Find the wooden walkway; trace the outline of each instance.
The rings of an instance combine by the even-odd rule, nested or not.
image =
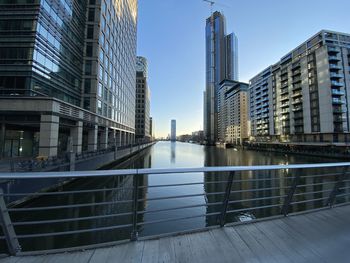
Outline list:
[[[38,263],[45,262],[49,263],[70,262],[79,263],[124,262],[193,262],[197,263],[208,262],[276,262],[350,262],[350,205],[330,209],[277,219],[216,229],[202,232],[144,241],[132,242],[116,246],[79,252],[40,256],[12,257],[0,260],[1,263]]]

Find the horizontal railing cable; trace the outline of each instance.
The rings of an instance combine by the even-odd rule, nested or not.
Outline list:
[[[237,216],[246,215],[248,221],[271,215],[287,215],[288,213],[322,207],[331,206],[335,203],[349,202],[350,179],[349,174],[350,162],[343,163],[328,163],[281,165],[205,167],[196,168],[138,169],[95,171],[33,173],[0,173],[0,179],[6,179],[10,182],[17,180],[31,180],[47,178],[93,179],[123,176],[126,181],[115,178],[112,184],[102,188],[100,182],[96,186],[83,184],[70,190],[60,185],[56,191],[23,193],[10,191],[2,193],[0,188],[0,198],[9,202],[15,197],[24,198],[22,203],[5,206],[1,213],[8,213],[12,221],[2,227],[14,227],[15,238],[19,240],[38,238],[51,238],[73,234],[76,241],[84,237],[80,234],[97,232],[119,230],[131,235],[130,240],[137,240],[138,233],[146,228],[146,233],[152,232],[149,225],[165,224],[171,231],[173,222],[197,219],[193,222],[203,222],[205,228],[214,225],[222,226],[228,223],[243,220]],[[163,181],[140,180],[141,175],[150,177],[161,174]],[[190,174],[195,177],[173,177],[180,174]],[[194,228],[186,223],[182,228]],[[57,244],[56,238],[47,243]],[[9,236],[0,236],[8,242]],[[60,209],[75,209],[64,211],[56,211]],[[315,203],[310,205],[301,205],[306,203]],[[125,237],[116,235],[116,239]],[[212,220],[207,218],[217,216]],[[167,181],[166,176],[172,179]],[[63,212],[69,212],[66,216]]]

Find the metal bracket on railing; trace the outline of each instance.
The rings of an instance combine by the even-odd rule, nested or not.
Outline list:
[[[132,221],[133,227],[130,240],[132,241],[136,241],[138,240],[137,221],[138,203],[138,180],[139,176],[138,174],[134,174],[133,177],[133,203],[132,208],[133,214]]]
[[[295,192],[300,180],[300,173],[297,173],[289,190],[288,194],[285,198],[283,206],[281,212],[284,216],[287,216],[289,211],[289,208],[293,198]],[[300,171],[302,171],[301,169]]]
[[[339,192],[339,188],[340,188],[342,183],[346,176],[349,167],[347,166],[346,168],[345,166],[341,175],[336,175],[336,180],[337,180],[334,185],[334,187],[328,199],[327,204],[331,208],[334,204],[336,197]]]
[[[221,227],[223,227],[225,223],[226,214],[228,206],[228,204],[232,188],[233,180],[235,172],[233,171],[231,172],[230,172],[227,185],[226,184],[226,189],[224,198],[223,202],[222,209],[219,219],[219,223]]]
[[[21,251],[21,246],[20,246],[10,217],[7,209],[6,204],[4,198],[3,191],[0,187],[0,221],[6,240],[8,247],[9,254],[14,255]]]

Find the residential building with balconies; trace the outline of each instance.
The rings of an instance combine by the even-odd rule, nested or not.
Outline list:
[[[219,142],[237,145],[241,145],[243,141],[248,139],[250,131],[249,130],[250,123],[249,119],[248,106],[248,84],[235,81],[231,80],[223,80],[220,84],[219,95],[220,105],[218,117]]]
[[[251,79],[249,88],[251,125],[251,134],[254,140],[289,142],[348,142],[350,138],[349,133],[350,129],[349,112],[348,108],[350,104],[350,74],[349,70],[350,60],[350,34],[322,30],[283,57],[278,62]],[[269,115],[262,119],[262,92],[264,82],[268,98],[268,105]]]

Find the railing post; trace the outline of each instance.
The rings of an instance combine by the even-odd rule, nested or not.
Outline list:
[[[296,176],[295,176],[292,184],[289,190],[288,194],[285,198],[283,206],[281,212],[284,216],[287,216],[289,211],[290,204],[293,198],[295,192],[300,180],[300,173],[297,172]],[[301,173],[304,170],[300,170]]]
[[[132,208],[133,213],[132,222],[133,225],[131,235],[130,241],[137,241],[138,239],[137,223],[138,207],[138,180],[139,176],[138,174],[134,174],[133,177],[133,203]]]
[[[115,136],[114,139],[114,160],[117,160],[117,140]]]
[[[0,221],[6,240],[8,246],[9,254],[14,255],[21,251],[21,247],[20,246],[13,226],[8,212],[7,209],[6,204],[4,198],[3,191],[0,187]]]
[[[330,208],[333,207],[336,197],[339,192],[339,189],[342,183],[345,178],[349,167],[347,166],[343,168],[343,171],[341,175],[336,175],[336,181],[334,185],[334,187],[330,194],[328,199],[327,204]]]
[[[229,200],[231,192],[233,181],[234,176],[235,172],[233,171],[231,171],[229,175],[228,182],[226,186],[225,196],[224,197],[221,214],[220,213],[219,222],[219,223],[222,228],[225,224],[225,221],[228,205]]]

